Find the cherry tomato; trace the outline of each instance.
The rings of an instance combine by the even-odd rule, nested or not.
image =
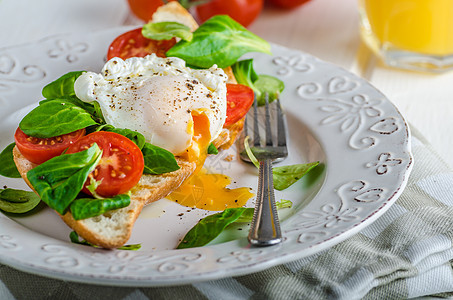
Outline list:
[[[101,181],[100,185],[95,190],[98,195],[105,197],[109,197],[124,193],[128,191],[138,183],[142,175],[144,167],[144,160],[143,155],[139,147],[129,139],[122,135],[112,132],[100,131],[86,135],[76,143],[69,147],[66,153],[75,153],[85,150],[90,147],[95,143],[98,145],[103,152],[102,157],[98,165],[89,176],[82,191],[88,194],[92,193],[85,187],[90,184],[90,178],[94,178],[97,181]]]
[[[278,7],[288,9],[294,8],[299,6],[311,0],[268,0],[270,3]]]
[[[203,22],[215,15],[224,14],[228,15],[236,21],[246,27],[252,23],[260,13],[262,9],[263,5],[263,0],[231,0],[227,1],[223,0],[212,0],[205,4],[199,5],[196,8],[197,14],[199,19]]]
[[[252,89],[245,85],[239,84],[227,84],[227,115],[224,127],[228,126],[235,123],[245,116],[252,105],[254,100],[254,93]]]
[[[51,138],[39,138],[28,136],[19,128],[17,128],[14,138],[15,138],[16,145],[23,156],[30,161],[36,164],[40,164],[54,157],[59,155],[72,144],[76,142],[85,135],[85,129],[81,129],[71,133]]]
[[[165,53],[176,43],[176,39],[158,41],[149,39],[144,37],[141,32],[142,27],[126,32],[117,37],[110,45],[108,50],[107,57],[108,60],[114,57],[119,57],[123,59],[126,59],[130,57],[144,57],[152,53],[156,53],[157,56],[161,57],[165,57]]]
[[[133,14],[143,21],[148,22],[152,17],[152,16],[157,9],[159,7],[163,5],[164,5],[164,1],[160,0],[128,0],[128,3],[131,10]],[[175,0],[168,0],[171,1],[177,1]]]

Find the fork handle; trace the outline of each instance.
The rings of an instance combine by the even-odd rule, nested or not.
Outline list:
[[[268,246],[280,243],[282,240],[282,236],[275,203],[272,170],[272,163],[270,159],[265,159],[267,160],[260,161],[258,190],[255,208],[248,239],[251,244],[255,246]]]

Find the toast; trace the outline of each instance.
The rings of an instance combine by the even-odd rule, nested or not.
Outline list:
[[[70,212],[60,216],[64,222],[81,236],[85,240],[95,245],[105,248],[117,248],[124,245],[129,239],[136,220],[145,205],[163,198],[179,187],[185,180],[193,174],[197,167],[196,162],[190,162],[181,158],[175,157],[180,168],[179,170],[159,175],[152,175],[144,174],[138,183],[131,191],[131,201],[128,207],[110,211],[99,216],[89,218],[81,220],[75,220]],[[153,21],[177,21],[185,24],[194,30],[198,27],[197,23],[187,11],[176,2],[171,2],[159,8],[153,17]],[[232,145],[243,126],[243,119],[238,122],[224,129],[213,143],[218,149],[226,149]],[[13,157],[18,170],[26,183],[33,189],[27,177],[27,172],[36,166],[25,158],[16,147],[13,150]],[[226,68],[225,71],[229,78],[229,83],[237,83],[232,72],[231,68]]]

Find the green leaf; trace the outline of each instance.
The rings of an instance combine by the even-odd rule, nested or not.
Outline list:
[[[208,147],[207,151],[209,155],[210,154],[216,155],[220,152],[218,150],[212,142]]]
[[[140,133],[139,132],[124,128],[115,128],[114,126],[110,125],[105,125],[99,129],[101,129],[101,130],[118,133],[128,138],[132,141],[141,149],[144,147],[145,143],[145,137]]]
[[[26,191],[8,188],[6,189],[0,189],[0,209],[6,212],[19,214],[28,212],[35,208],[39,204],[41,200],[39,196],[35,193],[30,191]]]
[[[12,143],[6,147],[0,154],[0,175],[11,178],[20,178],[21,176],[14,162],[13,156],[13,152],[12,151],[15,146],[15,143]]]
[[[144,148],[143,146],[142,151],[144,158],[145,165],[143,173],[146,174],[151,174],[156,175],[170,172],[178,170],[180,168],[173,154],[165,149],[155,146],[149,143],[145,143]]]
[[[190,42],[193,37],[192,31],[191,33],[190,28],[180,23],[174,22],[151,22],[144,25],[142,29],[142,35],[148,39],[157,40],[169,40],[175,37]]]
[[[253,67],[253,59],[248,59],[239,61],[232,65],[232,69],[236,79],[238,83],[246,85],[253,89],[259,105],[261,106],[265,104],[265,94],[267,93],[269,96],[269,102],[271,102],[278,98],[283,91],[285,87],[284,82],[275,77],[268,75],[257,75]]]
[[[230,66],[234,63],[244,54],[250,52],[262,52],[271,54],[269,43],[263,39],[257,36],[229,17],[225,15],[218,15],[211,18],[201,25],[193,34],[193,39],[189,42],[181,40],[166,53],[168,57],[178,57],[186,61],[187,65],[202,68],[208,68],[215,64],[220,68],[224,68]]]
[[[101,248],[100,247],[90,243],[88,241],[84,240],[80,240],[79,235],[74,231],[72,231],[69,236],[72,243],[89,246],[97,248]],[[140,249],[141,248],[141,244],[133,244],[129,245],[125,245],[116,249],[120,250],[130,250],[135,251]]]
[[[39,165],[28,172],[27,177],[30,182],[41,198],[49,207],[57,211],[58,213],[63,214],[68,210],[69,206],[77,196],[81,190],[89,174],[97,165],[103,153],[95,143],[93,146],[86,150],[77,153],[60,155],[49,160]]]
[[[42,95],[47,99],[65,98],[69,96],[75,96],[74,83],[78,77],[84,73],[84,71],[73,71],[75,72],[70,72],[64,75],[52,82],[45,86],[42,91]]]
[[[298,164],[286,166],[274,167],[273,170],[274,188],[277,190],[283,190],[287,188],[297,181],[319,164],[319,161],[305,164]]]
[[[222,212],[211,215],[199,221],[184,237],[176,249],[190,248],[203,246],[212,241],[216,237],[230,224],[236,221],[248,208],[240,207],[238,208],[229,208]]]
[[[65,99],[57,99],[49,101],[43,103],[34,109],[22,119],[19,126],[24,133],[30,136],[41,138],[46,138],[53,137],[69,133],[93,125],[97,124],[87,111]]]
[[[108,211],[117,209],[129,206],[130,202],[130,196],[126,194],[121,194],[111,198],[98,199],[90,198],[80,198],[75,200],[71,203],[70,208],[72,214],[75,220],[79,220],[97,216],[101,215]]]

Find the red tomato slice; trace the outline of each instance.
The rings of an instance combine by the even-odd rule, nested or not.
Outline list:
[[[28,136],[18,127],[14,136],[16,145],[23,156],[30,161],[36,164],[40,164],[54,157],[59,155],[72,144],[76,142],[85,135],[85,129],[81,129],[71,133],[51,138],[39,138]]]
[[[196,8],[197,14],[200,20],[203,22],[215,15],[225,14],[230,16],[233,19],[242,25],[246,27],[252,23],[260,13],[262,9],[263,5],[263,0],[231,0],[227,1],[223,0],[213,0],[204,4],[198,5]]]
[[[69,147],[66,153],[75,153],[85,150],[90,147],[95,143],[98,145],[103,152],[100,162],[93,172],[89,176],[101,182],[95,191],[99,195],[105,197],[109,197],[124,193],[128,191],[138,183],[142,175],[144,167],[144,160],[143,155],[139,147],[129,139],[119,134],[111,132],[100,131],[86,135],[76,143]],[[90,184],[90,178],[88,178],[82,191],[88,194],[91,194],[86,186]]]
[[[166,57],[165,54],[176,42],[176,39],[158,41],[149,39],[144,37],[141,32],[143,28],[139,28],[135,29],[124,33],[119,36],[110,44],[107,55],[107,59],[109,60],[114,57],[119,57],[125,59],[132,57],[144,57],[154,52],[158,57]]]
[[[245,116],[252,105],[254,100],[254,94],[253,90],[249,87],[245,85],[239,84],[227,84],[227,115],[224,127],[228,126],[235,123]]]
[[[158,8],[166,3],[166,1],[160,0],[128,0],[128,3],[131,10],[135,16],[144,21],[147,22],[151,19],[154,13]],[[177,1],[175,0],[168,0],[171,1]]]

